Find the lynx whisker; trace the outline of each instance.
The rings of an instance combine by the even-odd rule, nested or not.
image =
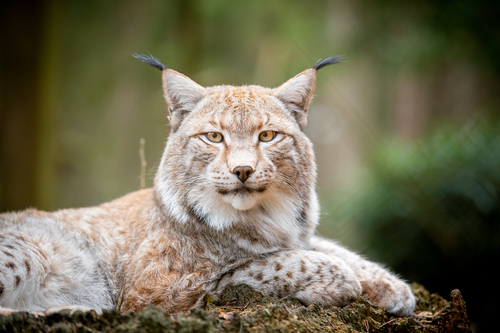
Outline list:
[[[291,179],[291,178],[286,175],[279,173],[278,172],[275,176],[275,181],[276,179],[277,183],[283,185],[284,187],[288,187],[292,188],[295,192],[300,192],[299,189]]]

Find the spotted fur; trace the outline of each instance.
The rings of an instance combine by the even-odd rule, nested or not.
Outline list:
[[[154,57],[138,57],[162,72],[163,86],[172,129],[152,189],[141,190],[96,207],[62,210],[50,213],[37,210],[0,214],[0,307],[38,312],[50,306],[77,305],[101,310],[115,307],[123,289],[122,311],[138,311],[151,303],[172,313],[182,312],[201,305],[206,294],[217,297],[226,285],[243,283],[277,297],[295,296],[305,303],[318,303],[326,306],[346,304],[352,296],[366,295],[374,304],[382,305],[398,315],[408,315],[414,310],[415,300],[407,284],[381,266],[370,262],[332,242],[313,236],[319,217],[319,206],[315,191],[316,167],[312,144],[302,131],[307,123],[308,106],[314,91],[317,69],[339,61],[335,58],[325,59],[274,89],[257,86],[226,86],[202,87],[187,77],[166,67]],[[209,134],[219,142],[211,142]],[[260,135],[267,131],[265,141]]]

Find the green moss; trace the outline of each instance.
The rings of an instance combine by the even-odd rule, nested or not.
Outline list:
[[[215,301],[213,296],[209,294],[206,294],[204,297],[204,302],[207,304],[215,303],[213,302]]]
[[[72,315],[63,312],[37,318],[30,314],[21,312],[6,316],[0,316],[0,332],[80,332],[108,332],[112,333],[141,332],[324,332],[470,332],[463,300],[460,295],[455,292],[451,303],[438,295],[430,293],[418,284],[413,284],[412,288],[417,298],[417,309],[413,317],[402,318],[391,315],[384,308],[373,306],[363,297],[352,299],[350,304],[342,308],[333,307],[327,308],[316,305],[305,306],[295,299],[290,298],[278,300],[252,290],[246,286],[237,286],[226,289],[219,302],[214,303],[213,298],[207,300],[205,309],[194,309],[188,314],[171,315],[161,310],[151,306],[136,314],[122,314],[115,311],[105,311],[101,316],[93,311],[84,313],[77,311]]]

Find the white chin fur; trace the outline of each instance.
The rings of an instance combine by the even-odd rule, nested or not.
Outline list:
[[[243,211],[248,210],[255,206],[257,202],[255,196],[249,193],[232,193],[224,196],[224,201],[231,204],[235,209]]]

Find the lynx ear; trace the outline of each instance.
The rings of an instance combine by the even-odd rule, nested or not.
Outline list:
[[[193,110],[194,108],[206,95],[205,89],[201,86],[186,76],[171,69],[164,69],[162,73],[163,89],[165,98],[168,104],[169,110],[169,119],[173,131],[177,130],[186,114]]]
[[[287,81],[279,87],[275,88],[274,95],[276,97],[284,103],[286,108],[292,112],[302,130],[307,125],[307,111],[309,103],[313,95],[316,79],[316,70],[312,68],[306,70]]]
[[[274,96],[276,97],[284,103],[288,110],[292,112],[298,123],[301,129],[304,129],[307,123],[307,118],[308,106],[314,92],[317,73],[317,70],[327,65],[341,62],[341,57],[339,56],[319,60],[312,68],[305,70],[278,87],[274,91]]]
[[[133,57],[149,65],[162,71],[162,76],[164,95],[168,104],[169,112],[169,118],[172,129],[175,132],[180,125],[185,115],[194,109],[194,108],[206,94],[204,88],[186,76],[168,68],[157,59],[150,54],[133,54]]]

